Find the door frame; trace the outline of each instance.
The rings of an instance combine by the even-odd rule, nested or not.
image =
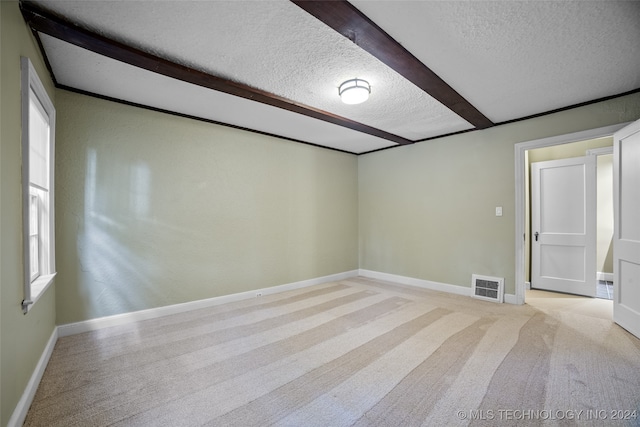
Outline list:
[[[525,235],[527,231],[525,227],[525,153],[528,150],[605,137],[611,137],[617,131],[632,123],[626,122],[624,123],[608,126],[562,135],[516,143],[514,147],[515,187],[515,252],[516,256],[515,275],[515,280],[516,304],[525,304]]]

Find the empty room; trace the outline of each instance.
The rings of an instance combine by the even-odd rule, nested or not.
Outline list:
[[[640,425],[640,1],[212,1],[3,0],[0,4],[0,426],[249,426]]]

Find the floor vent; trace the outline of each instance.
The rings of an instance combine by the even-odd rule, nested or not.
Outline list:
[[[504,294],[504,278],[492,277],[473,274],[472,277],[472,296],[476,298],[494,302],[502,303]]]

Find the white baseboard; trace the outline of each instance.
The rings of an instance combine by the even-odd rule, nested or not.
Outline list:
[[[99,318],[58,326],[58,336],[62,337],[119,325],[166,316],[246,299],[253,298],[259,293],[263,296],[311,286],[328,282],[337,281],[357,276],[359,270],[354,270],[277,286],[248,291],[201,300],[133,312]]]
[[[614,274],[612,273],[597,272],[597,280],[600,281],[609,281],[613,282],[614,280]]]
[[[361,276],[379,280],[383,280],[417,287],[432,290],[467,296],[471,296],[471,288],[431,281],[392,274],[373,271],[370,270],[360,269],[358,274]]]
[[[358,270],[344,272],[282,285],[254,290],[202,300],[128,313],[57,326],[54,330],[18,403],[8,423],[8,427],[17,427],[22,426],[41,380],[58,338],[118,325],[165,316],[250,298],[255,298],[257,294],[268,295],[334,281],[344,280],[358,275]]]
[[[521,305],[523,304],[519,304],[517,298],[515,294],[504,294],[504,302],[510,304],[517,305]]]
[[[440,291],[465,296],[471,296],[471,288],[413,278],[363,269],[359,269],[282,285],[254,290],[202,300],[117,315],[57,326],[52,333],[33,373],[8,423],[8,427],[18,427],[23,424],[58,338],[118,325],[165,316],[222,304],[256,297],[257,294],[268,295],[334,281],[344,280],[358,275],[374,279],[383,280],[426,289]],[[515,294],[504,294],[505,303],[517,304]]]
[[[45,370],[58,338],[58,328],[56,327],[53,331],[25,389],[7,425],[9,427],[18,427],[23,425],[28,411],[30,407]]]
[[[471,297],[472,293],[472,289],[469,287],[460,286],[449,284],[408,277],[362,269],[359,269],[359,275],[361,276],[374,279],[388,281],[411,286],[465,296]],[[517,304],[516,294],[504,294],[504,303]]]

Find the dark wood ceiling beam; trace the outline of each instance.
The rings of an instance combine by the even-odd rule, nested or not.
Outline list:
[[[431,70],[416,58],[382,29],[347,1],[341,0],[318,1],[298,0],[290,0],[295,4],[350,40],[400,74],[461,117],[480,130],[495,125],[463,97]]]
[[[271,93],[187,67],[110,39],[82,28],[58,16],[53,15],[32,2],[24,1],[20,3],[21,12],[25,20],[34,31],[40,32],[113,59],[166,76],[211,89],[283,109],[384,139],[403,145],[413,143],[413,141],[328,112],[289,100]]]

